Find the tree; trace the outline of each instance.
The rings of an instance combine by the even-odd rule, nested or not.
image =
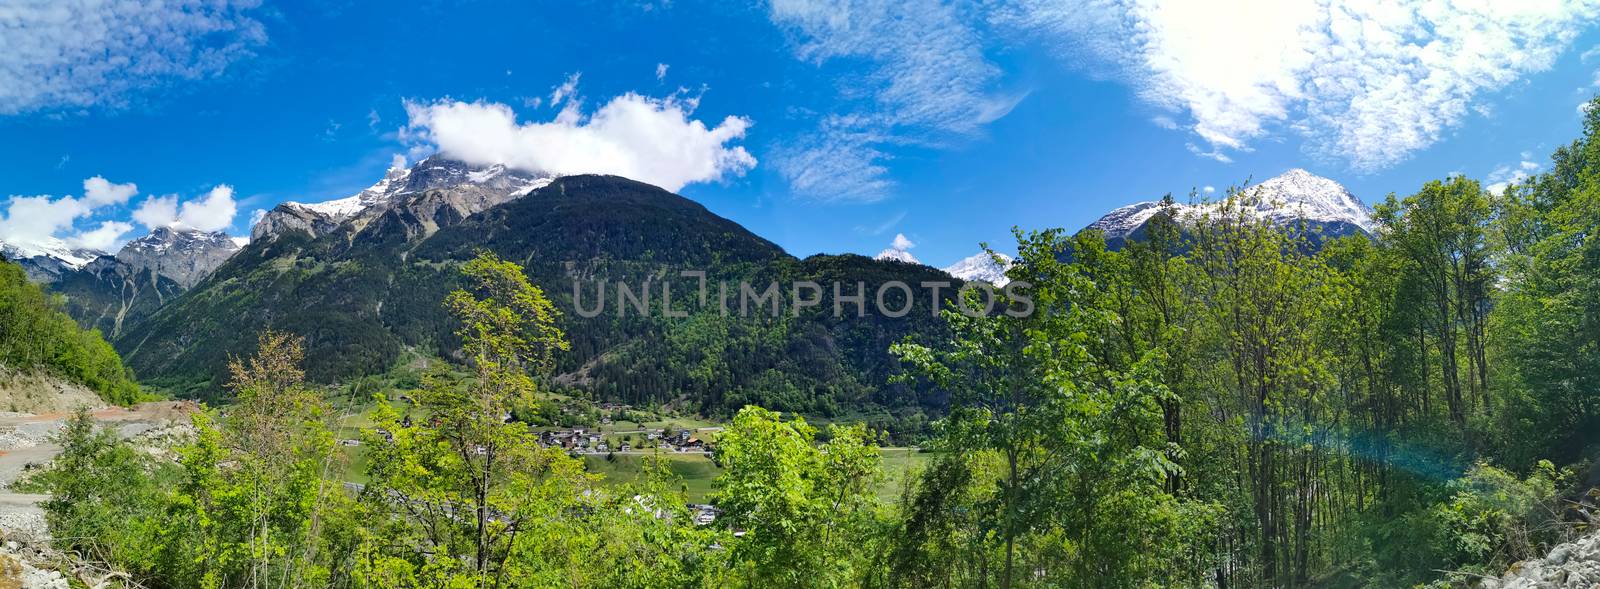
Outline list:
[[[472,289],[453,291],[444,302],[460,323],[461,352],[473,377],[462,381],[442,372],[429,375],[416,401],[428,419],[411,427],[404,427],[386,401],[379,404],[377,420],[393,438],[369,437],[375,447],[367,498],[391,506],[396,516],[417,525],[415,540],[430,546],[416,568],[443,580],[464,574],[479,586],[499,586],[530,565],[518,559],[541,554],[539,529],[560,525],[564,514],[582,508],[595,478],[584,471],[582,463],[553,448],[540,448],[524,423],[505,419],[515,410],[534,405],[538,377],[550,369],[555,354],[569,346],[557,325],[558,312],[539,288],[529,283],[520,267],[484,252],[463,267]],[[466,571],[455,571],[458,554],[465,557]]]
[[[828,443],[816,444],[816,429],[799,418],[785,422],[778,413],[750,405],[739,412],[719,438],[715,459],[726,470],[719,476],[713,502],[724,511],[728,525],[747,531],[732,547],[734,560],[743,564],[748,585],[776,584],[797,587],[825,587],[847,585],[864,573],[866,551],[861,543],[869,534],[876,505],[874,490],[880,474],[878,451],[863,425],[830,427]]]
[[[1445,181],[1428,182],[1418,193],[1398,201],[1392,196],[1378,208],[1377,216],[1382,226],[1379,237],[1408,263],[1401,270],[1418,282],[1421,306],[1417,313],[1434,337],[1439,356],[1441,380],[1450,418],[1464,429],[1470,404],[1482,403],[1488,382],[1486,329],[1493,278],[1487,228],[1490,212],[1487,196],[1477,181],[1458,176]],[[1460,361],[1464,352],[1466,367]]]
[[[935,348],[915,343],[898,344],[894,350],[915,372],[951,393],[951,414],[941,425],[936,450],[998,462],[994,489],[962,492],[991,498],[978,509],[983,534],[998,541],[997,581],[1002,588],[1017,585],[1019,568],[1059,584],[1092,584],[1096,578],[1154,578],[1165,550],[1163,531],[1171,522],[1173,501],[1162,489],[1174,465],[1166,458],[1160,402],[1169,392],[1154,378],[1161,359],[1156,353],[1137,359],[1123,372],[1094,354],[1095,334],[1107,333],[1119,317],[1094,294],[1100,290],[1082,265],[1062,262],[1068,243],[1057,230],[1023,236],[1013,278],[1031,285],[1034,313],[1007,308],[990,315],[973,316],[951,310],[943,314],[956,335],[948,347]],[[1081,259],[1104,254],[1103,242],[1073,241],[1072,255]]]

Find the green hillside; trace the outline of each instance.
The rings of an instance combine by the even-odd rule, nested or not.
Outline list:
[[[125,404],[136,401],[140,388],[113,348],[103,339],[99,330],[85,330],[59,308],[55,301],[27,279],[21,267],[0,259],[0,365],[18,371],[41,371],[84,386],[96,392],[109,403]]]
[[[556,380],[608,399],[643,405],[660,404],[724,415],[748,403],[819,414],[838,414],[868,406],[897,408],[909,416],[940,397],[886,383],[896,367],[887,346],[911,333],[931,336],[944,327],[933,315],[931,298],[918,296],[909,318],[893,320],[877,315],[832,317],[831,297],[797,317],[787,312],[750,318],[724,316],[716,307],[686,308],[686,301],[697,298],[698,279],[679,276],[682,270],[703,270],[709,283],[789,284],[797,280],[863,282],[870,293],[883,281],[950,280],[935,268],[852,256],[818,256],[802,260],[690,200],[646,184],[609,176],[574,176],[561,179],[525,197],[466,218],[418,217],[431,193],[418,194],[369,223],[316,238],[294,232],[247,246],[196,288],[125,331],[115,342],[131,364],[153,382],[198,396],[212,395],[227,357],[250,349],[256,333],[271,328],[306,338],[308,377],[317,382],[337,382],[387,370],[407,350],[448,357],[458,348],[452,325],[439,304],[459,283],[459,265],[485,248],[519,264],[562,310],[562,326],[571,339],[572,353],[560,358]],[[652,313],[619,315],[615,287],[620,281],[635,290],[650,284]],[[589,309],[603,281],[609,290],[605,313],[587,319],[575,311],[573,286],[582,287]],[[688,317],[667,317],[660,311],[662,282],[671,282],[675,309],[687,309]]]

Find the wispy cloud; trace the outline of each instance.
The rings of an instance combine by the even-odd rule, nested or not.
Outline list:
[[[855,230],[858,234],[870,235],[881,235],[895,228],[898,224],[904,220],[908,212],[902,209],[874,226],[862,225],[856,225]]]
[[[267,40],[264,27],[248,15],[258,0],[194,0],[182,2],[104,2],[93,0],[25,0],[0,8],[0,115],[46,110],[72,110],[97,107],[124,108],[143,91],[179,80],[203,79],[220,74],[234,61],[247,57]]]
[[[1341,160],[1360,173],[1388,167],[1433,144],[1481,106],[1474,102],[1529,74],[1546,70],[1597,13],[1596,1],[1492,2],[1441,8],[1425,0],[1373,3],[1338,0],[1238,0],[1218,3],[1177,0],[1096,0],[1085,3],[1020,0],[991,12],[990,20],[1012,34],[1048,43],[1077,64],[1088,58],[1092,69],[1131,81],[1145,101],[1188,120],[1182,125],[1203,143],[1194,153],[1218,159],[1285,130],[1305,138],[1307,152],[1327,160]]]
[[[1532,152],[1523,150],[1520,154],[1520,161],[1514,164],[1505,164],[1498,166],[1487,175],[1486,179],[1488,183],[1486,187],[1492,194],[1501,195],[1510,184],[1522,182],[1542,169],[1542,164],[1532,160]]]
[[[775,164],[798,194],[824,200],[876,200],[886,195],[892,183],[887,176],[888,145],[929,145],[978,133],[984,125],[1006,115],[1025,95],[996,90],[1001,71],[985,57],[982,39],[963,8],[935,0],[776,0],[770,4],[770,19],[795,37],[798,58],[826,68],[836,61],[869,64],[863,87],[840,90],[845,107],[823,115],[814,134],[777,150]]]

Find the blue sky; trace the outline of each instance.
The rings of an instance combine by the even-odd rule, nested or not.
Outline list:
[[[1398,2],[1381,11],[1337,2],[1231,2],[1195,11],[1184,2],[1110,0],[1083,7],[1039,1],[913,2],[780,0],[751,6],[678,0],[647,3],[561,2],[200,2],[108,8],[88,0],[24,1],[0,20],[0,199],[0,241],[52,237],[95,246],[136,237],[153,225],[183,223],[247,236],[252,212],[286,200],[313,202],[347,196],[376,181],[396,157],[472,148],[476,157],[572,172],[629,170],[672,188],[801,256],[822,252],[877,253],[903,233],[917,258],[940,267],[976,252],[980,240],[1008,250],[1011,226],[1078,228],[1118,205],[1267,177],[1297,166],[1340,181],[1369,203],[1455,172],[1494,183],[1539,170],[1552,149],[1577,137],[1580,103],[1596,92],[1595,4],[1529,2],[1456,13]],[[485,116],[510,110],[514,123]]]

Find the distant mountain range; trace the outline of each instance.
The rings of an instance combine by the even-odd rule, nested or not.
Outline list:
[[[1338,182],[1297,168],[1242,190],[1252,201],[1248,213],[1284,226],[1292,226],[1305,233],[1313,245],[1322,241],[1355,234],[1370,234],[1377,229],[1371,209]],[[1144,201],[1113,209],[1083,229],[1102,232],[1109,248],[1114,250],[1142,238],[1149,223],[1162,209],[1161,201]],[[980,280],[1002,285],[1011,260],[1003,254],[999,263],[985,253],[980,252],[945,268],[945,272],[964,280]],[[1192,221],[1215,211],[1220,204],[1216,202],[1173,203],[1172,213],[1182,221]]]
[[[365,191],[361,200],[332,206],[288,204],[261,221],[250,244],[189,291],[121,332],[114,343],[145,380],[198,394],[214,389],[229,355],[246,351],[259,331],[270,327],[306,337],[308,377],[321,382],[335,382],[386,371],[413,354],[452,356],[456,347],[455,325],[440,306],[446,294],[460,283],[459,265],[485,249],[520,263],[564,312],[563,325],[573,349],[562,358],[557,382],[632,403],[686,405],[705,412],[727,412],[749,403],[827,414],[873,406],[907,411],[941,401],[937,395],[886,382],[898,369],[886,349],[910,333],[934,334],[943,329],[932,308],[947,301],[915,297],[913,312],[903,319],[847,312],[835,317],[826,303],[799,315],[762,313],[750,319],[726,316],[708,308],[692,309],[688,318],[618,313],[615,287],[649,285],[659,302],[661,282],[670,280],[678,301],[692,300],[695,280],[679,278],[681,270],[704,270],[711,284],[791,284],[797,281],[863,283],[867,293],[890,279],[914,284],[948,277],[927,266],[881,262],[854,255],[794,258],[770,242],[684,198],[648,185],[613,176],[530,177],[431,157],[404,173],[391,172],[383,189]],[[574,292],[596,297],[600,288],[613,288],[605,314],[584,318]],[[387,188],[433,176],[418,190]]]
[[[312,204],[284,202],[256,223],[247,246],[222,235],[162,228],[128,244],[114,256],[55,243],[29,247],[0,244],[0,254],[22,263],[31,277],[66,297],[69,314],[107,334],[142,379],[200,395],[214,390],[229,355],[246,352],[258,331],[272,327],[306,337],[310,377],[332,383],[392,369],[402,358],[418,353],[450,356],[457,345],[452,325],[439,304],[459,282],[457,265],[484,249],[520,263],[563,311],[573,350],[562,362],[557,383],[636,403],[688,404],[713,413],[756,402],[780,409],[830,413],[874,406],[906,411],[942,401],[938,395],[886,383],[897,368],[886,348],[910,334],[934,335],[943,329],[925,296],[914,300],[916,310],[904,319],[828,312],[833,293],[819,309],[749,322],[702,310],[682,319],[614,315],[582,318],[573,293],[619,283],[634,285],[671,280],[682,270],[706,270],[708,281],[866,283],[867,292],[892,279],[912,284],[945,278],[1006,284],[1010,257],[978,253],[941,270],[922,265],[903,248],[887,250],[877,260],[855,255],[792,257],[775,245],[687,199],[638,182],[607,176],[552,177],[493,166],[474,166],[435,155],[407,169],[392,169],[375,185],[347,198]],[[1263,198],[1253,212],[1276,222],[1306,221],[1335,236],[1372,230],[1367,207],[1336,182],[1297,169],[1254,187]],[[1116,209],[1088,226],[1104,232],[1113,248],[1139,236],[1160,203],[1140,203]],[[1211,203],[1176,205],[1180,219],[1204,214]]]

